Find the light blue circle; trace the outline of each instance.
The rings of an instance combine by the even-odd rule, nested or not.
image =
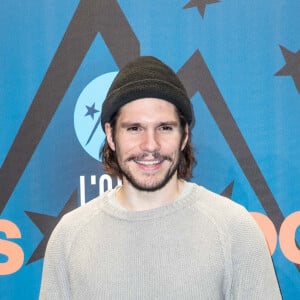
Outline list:
[[[109,88],[113,80],[118,72],[110,72],[97,77],[93,80],[84,88],[79,97],[75,106],[74,115],[74,126],[77,137],[81,145],[88,154],[100,162],[99,154],[101,146],[105,138],[105,134],[102,129],[100,119],[102,104]]]

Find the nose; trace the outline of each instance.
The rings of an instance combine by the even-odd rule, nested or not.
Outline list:
[[[156,130],[146,130],[143,135],[143,139],[141,143],[141,148],[143,151],[150,152],[155,152],[159,150],[160,150],[160,145],[158,135],[158,133],[154,131]]]

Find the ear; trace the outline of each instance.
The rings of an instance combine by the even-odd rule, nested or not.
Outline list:
[[[187,143],[189,136],[189,128],[188,124],[185,125],[184,134],[184,139],[182,140],[181,151],[183,151]]]
[[[115,151],[115,145],[113,137],[113,131],[111,126],[110,123],[105,123],[105,131],[108,144],[110,148],[114,151]]]

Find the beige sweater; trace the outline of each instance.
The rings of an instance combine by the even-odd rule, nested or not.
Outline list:
[[[48,244],[44,264],[40,299],[58,300],[69,299],[87,300],[92,299],[213,299],[252,299],[281,299],[279,289],[270,256],[263,236],[255,222],[244,208],[230,200],[213,193],[198,185],[186,182],[181,196],[174,202],[168,205],[147,211],[133,212],[119,208],[114,204],[115,190],[109,191],[79,208],[65,215],[53,232]]]

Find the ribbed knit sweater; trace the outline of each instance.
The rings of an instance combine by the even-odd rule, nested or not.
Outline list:
[[[195,184],[185,182],[183,192],[173,203],[157,208],[145,211],[128,211],[114,205],[115,190],[108,191],[85,205],[65,215],[54,230],[49,241],[45,255],[40,298],[52,300],[75,299],[81,300],[98,299],[209,299],[252,299],[281,299],[280,293],[271,258],[261,231],[249,213],[241,206],[232,201]]]

